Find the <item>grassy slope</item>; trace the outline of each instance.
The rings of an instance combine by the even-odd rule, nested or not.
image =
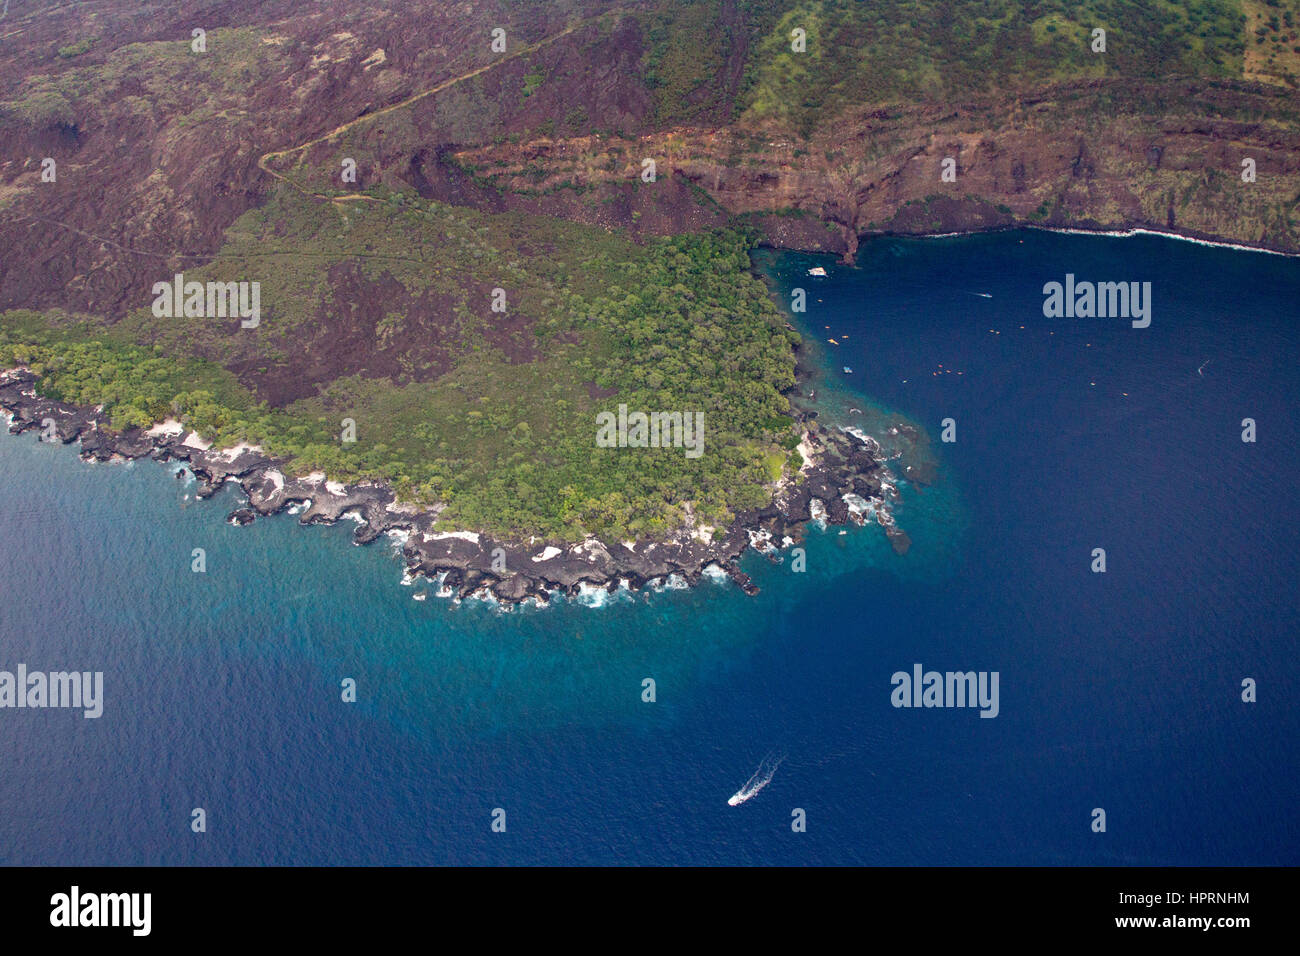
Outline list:
[[[1154,78],[1181,75],[1239,79],[1268,71],[1271,81],[1294,86],[1300,74],[1300,4],[1295,0],[1088,0],[1080,3],[1069,0],[735,0],[744,17],[749,56],[736,113],[745,125],[776,123],[806,134],[833,121],[846,106],[959,98],[974,92],[1023,89],[1061,80],[1108,76]],[[708,101],[730,42],[728,31],[701,27],[721,22],[722,0],[701,0],[691,3],[665,3],[642,15],[648,45],[642,67],[656,96],[659,120],[664,124],[689,123]],[[1091,52],[1091,30],[1099,26],[1107,31],[1106,54]],[[795,27],[807,31],[807,51],[792,52],[790,35]]]
[[[83,404],[108,404],[117,426],[141,424],[175,414],[222,442],[251,439],[307,470],[319,467],[340,478],[376,477],[394,482],[408,500],[448,503],[447,526],[575,540],[586,534],[640,536],[680,527],[688,500],[707,521],[724,524],[737,509],[764,504],[794,437],[780,390],[793,384],[792,341],[761,283],[749,276],[746,240],[736,235],[689,237],[636,246],[601,230],[522,215],[491,216],[437,204],[395,200],[345,206],[310,202],[286,190],[269,206],[246,214],[230,232],[230,242],[210,266],[185,272],[187,280],[238,279],[262,281],[262,326],[245,331],[232,319],[159,319],[143,308],[111,327],[77,324],[63,317],[11,312],[0,318],[0,363],[33,361],[49,394]],[[452,367],[436,377],[397,382],[362,374],[339,375],[312,397],[272,409],[226,371],[257,355],[270,365],[305,339],[328,346],[314,327],[348,304],[321,300],[331,265],[358,261],[374,278],[399,282],[410,299],[432,286],[459,297],[460,325],[445,345],[454,353]],[[681,449],[612,450],[595,447],[595,414],[621,403],[632,409],[705,412],[705,454],[688,460]],[[477,282],[507,288],[510,308],[526,315],[536,347],[529,360],[513,362],[491,344],[491,300],[468,293]],[[385,317],[388,336],[419,353],[400,307]],[[343,418],[357,422],[357,443],[338,441]],[[253,368],[245,380],[255,387],[261,371]]]

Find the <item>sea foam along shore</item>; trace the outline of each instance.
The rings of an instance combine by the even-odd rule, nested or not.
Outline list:
[[[975,230],[941,233],[919,234],[867,233],[865,237],[879,237],[890,236],[895,238],[940,239],[987,234],[991,231],[1008,232],[1022,229],[1059,234],[1123,238],[1145,235],[1180,241],[1202,246],[1265,254],[1289,258],[1300,258],[1300,253],[1283,251],[1260,245],[1253,245],[1204,237],[1199,235],[1141,227],[1117,229],[1048,226],[1035,224],[1017,223],[994,229]]]
[[[353,540],[360,545],[392,532],[404,537],[402,552],[409,573],[426,576],[460,597],[489,596],[506,605],[530,600],[545,604],[556,591],[575,597],[598,587],[614,593],[621,586],[634,590],[676,579],[693,585],[717,568],[750,593],[758,591],[736,563],[750,547],[776,558],[782,548],[801,542],[807,523],[864,524],[874,518],[899,554],[907,551],[911,540],[895,523],[891,509],[899,495],[879,443],[856,429],[846,431],[820,425],[810,413],[797,416],[803,430],[800,451],[806,460],[798,480],[788,478],[777,484],[769,506],[738,514],[729,529],[712,529],[694,523],[662,539],[607,543],[593,538],[572,545],[538,540],[500,540],[471,531],[434,529],[441,507],[422,509],[397,501],[393,490],[381,482],[364,481],[349,485],[327,479],[322,472],[292,477],[286,463],[249,444],[219,450],[177,421],[171,419],[146,428],[113,433],[102,408],[78,408],[37,395],[37,377],[24,366],[0,372],[0,406],[13,417],[8,430],[15,433],[52,426],[52,436],[66,444],[79,440],[83,459],[101,461],[148,458],[186,463],[197,479],[200,499],[214,495],[228,480],[238,483],[249,503],[231,514],[230,521],[241,525],[263,516],[294,509],[301,524],[332,524],[348,516],[358,521]]]

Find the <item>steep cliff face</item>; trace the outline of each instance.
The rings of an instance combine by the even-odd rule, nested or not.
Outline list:
[[[805,141],[771,131],[761,136],[736,130],[675,130],[631,140],[584,138],[465,150],[454,158],[482,184],[558,209],[575,204],[565,193],[588,194],[592,206],[636,179],[645,158],[655,158],[657,174],[693,184],[726,213],[751,216],[775,244],[837,251],[851,258],[861,236],[877,232],[919,234],[986,229],[1022,223],[1113,229],[1140,226],[1232,240],[1291,251],[1300,250],[1300,131],[1291,114],[1295,106],[1270,87],[1247,89],[1186,81],[1135,88],[1125,81],[1097,82],[1045,89],[1007,103],[991,99],[954,109],[927,107],[865,109]],[[1166,103],[1163,114],[1141,111],[1141,100]],[[652,195],[657,186],[643,185],[635,193]]]

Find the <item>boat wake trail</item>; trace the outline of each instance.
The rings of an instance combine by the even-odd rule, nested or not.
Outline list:
[[[730,806],[736,806],[750,799],[769,783],[786,754],[772,751],[764,757],[759,767],[747,782],[727,801]]]

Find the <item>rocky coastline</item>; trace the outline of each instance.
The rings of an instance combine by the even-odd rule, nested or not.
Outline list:
[[[400,537],[408,575],[422,575],[437,581],[442,595],[490,597],[504,604],[547,603],[556,592],[572,596],[589,589],[637,589],[679,579],[692,586],[716,567],[751,595],[758,590],[737,562],[751,548],[778,560],[781,550],[802,542],[808,523],[879,525],[899,554],[907,552],[911,540],[894,522],[891,505],[898,500],[897,484],[880,444],[857,429],[830,428],[817,422],[815,411],[794,413],[804,430],[800,451],[805,459],[800,480],[784,479],[767,507],[738,514],[731,527],[720,531],[699,524],[662,539],[609,543],[592,538],[570,546],[534,539],[511,541],[471,532],[434,530],[440,508],[421,509],[397,502],[393,490],[381,482],[338,483],[319,472],[304,476],[290,475],[285,462],[248,445],[218,450],[176,421],[114,433],[102,408],[75,407],[38,395],[36,374],[22,367],[0,372],[0,407],[9,414],[11,434],[35,430],[62,444],[80,443],[80,457],[89,461],[151,459],[178,464],[195,474],[198,498],[211,498],[228,482],[236,482],[248,500],[227,519],[241,525],[285,510],[298,514],[300,524],[333,524],[345,518],[357,521],[353,542],[364,545],[388,533]],[[906,438],[908,425],[891,431]]]

